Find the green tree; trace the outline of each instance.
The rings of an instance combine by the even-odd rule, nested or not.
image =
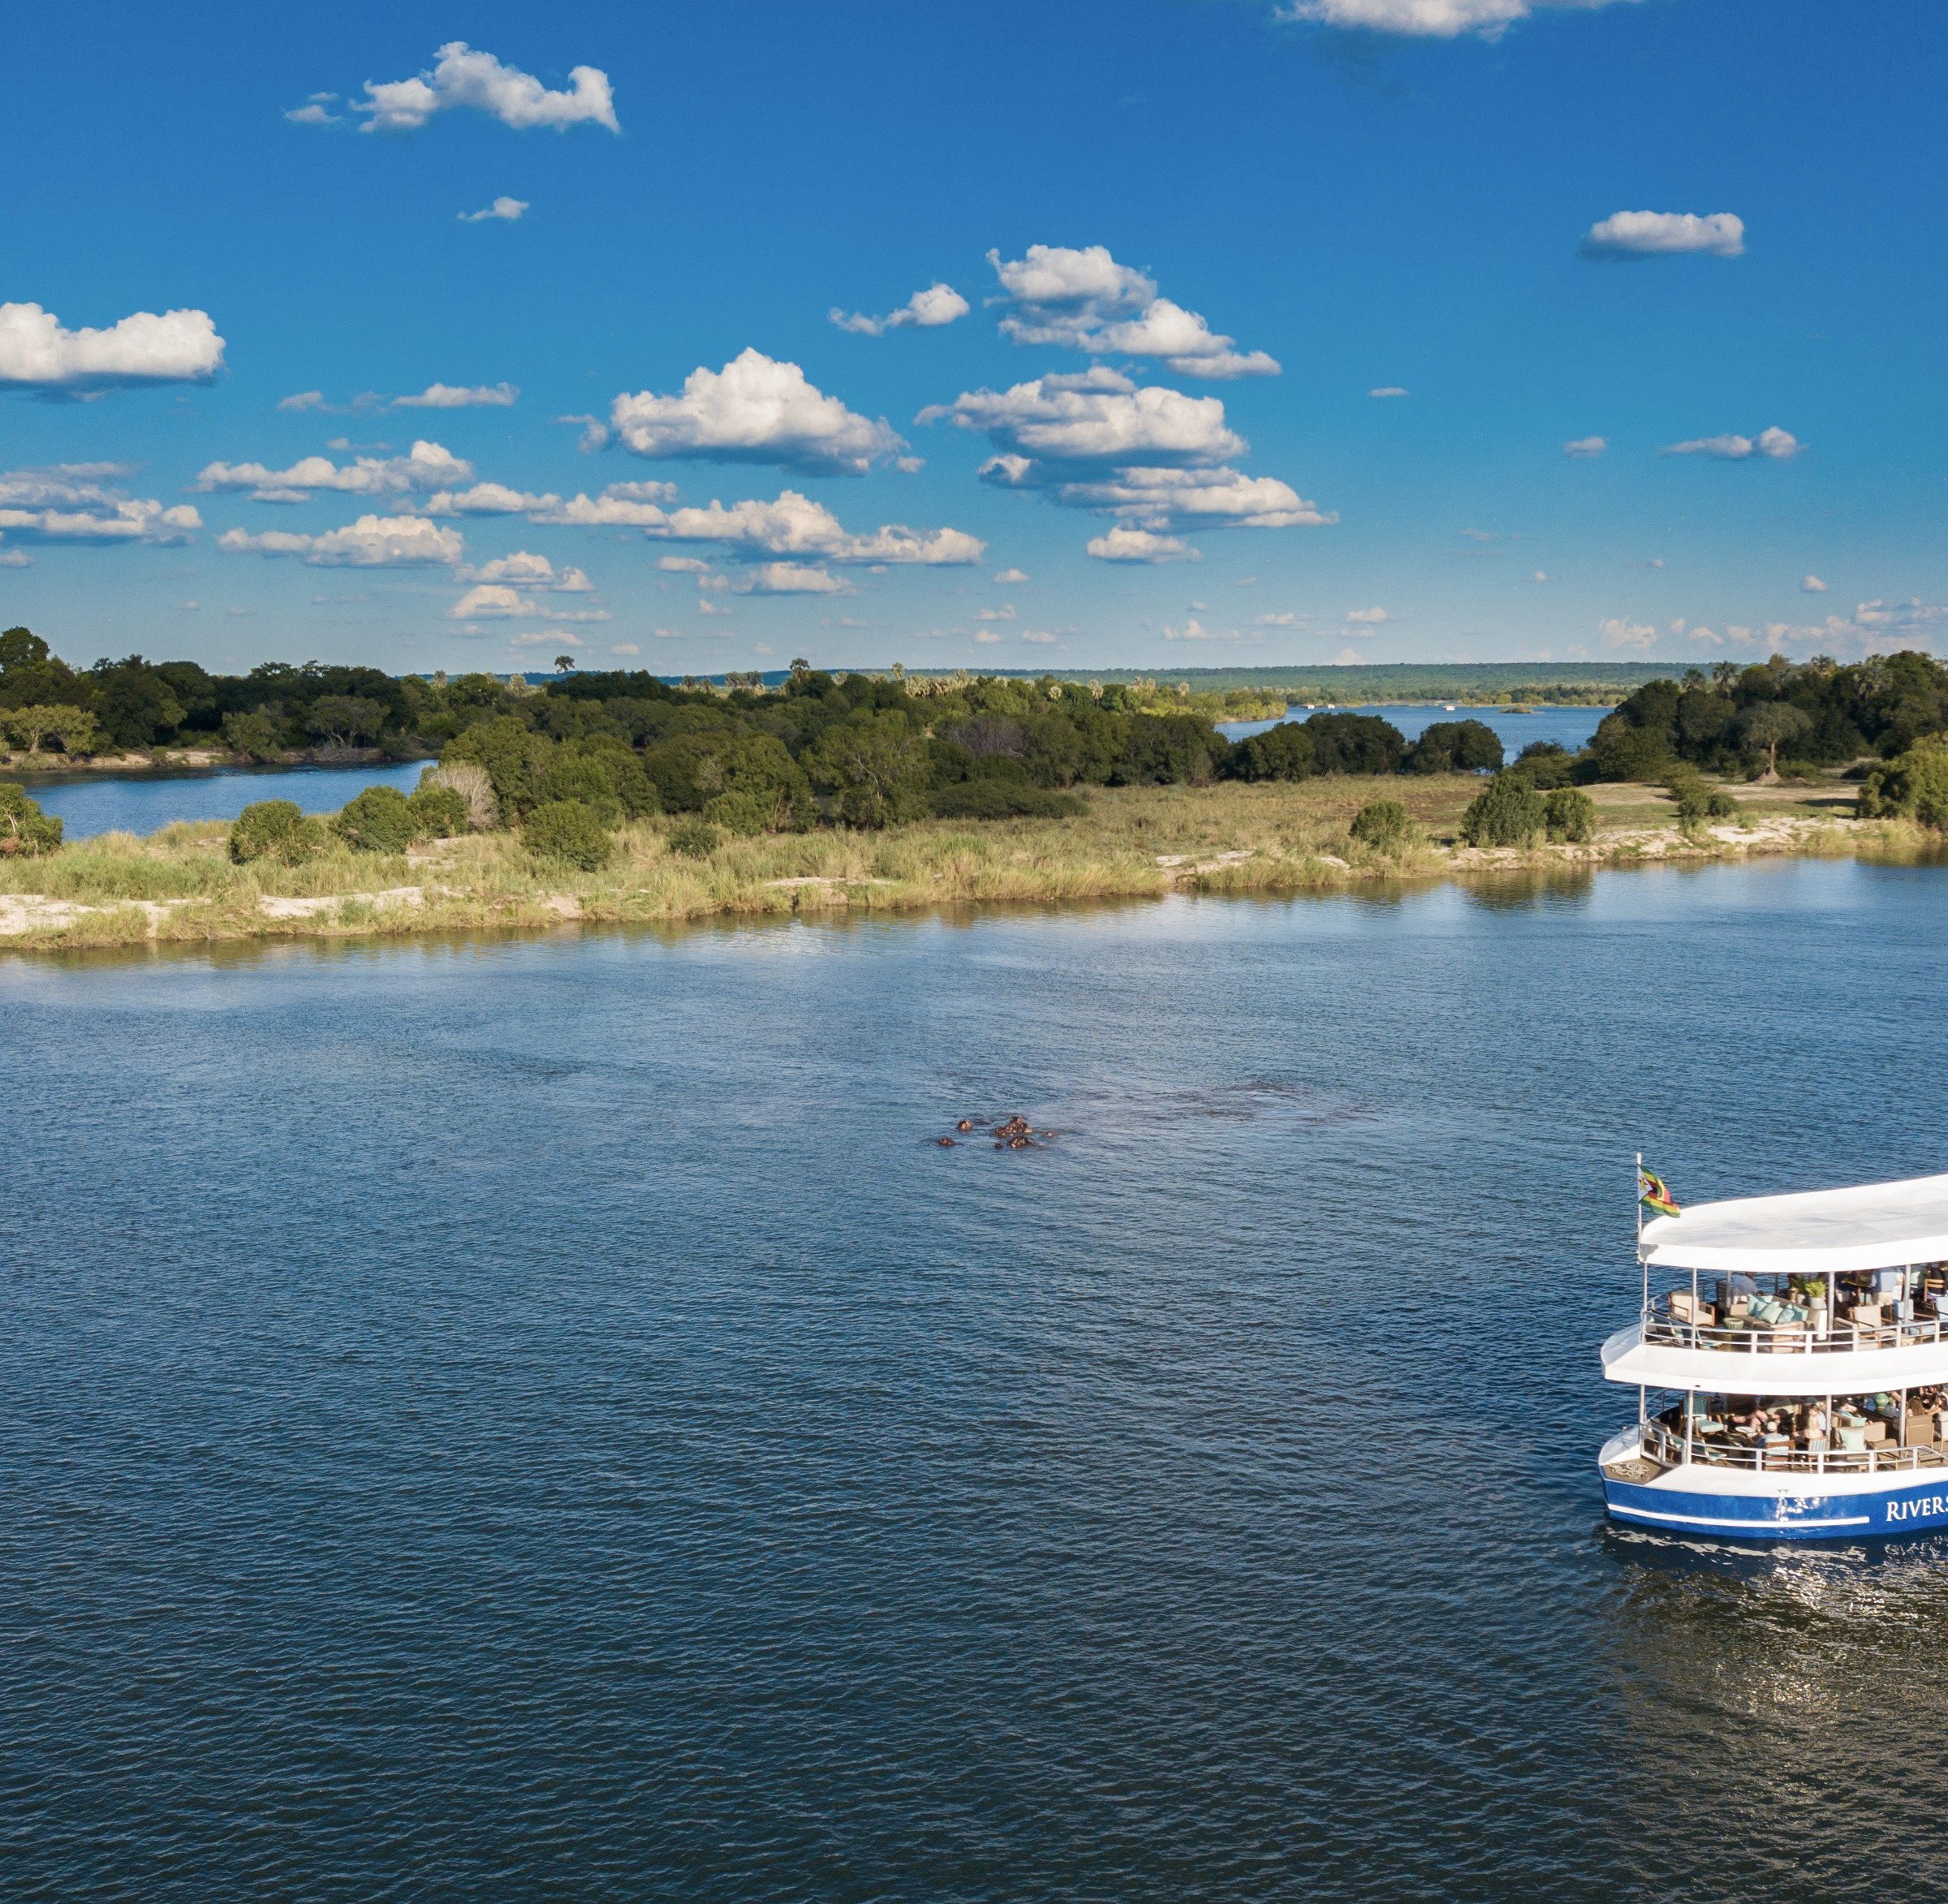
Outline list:
[[[232,825],[228,841],[231,861],[239,864],[265,861],[290,867],[306,864],[326,850],[330,838],[322,824],[304,815],[294,801],[278,799],[248,804]]]
[[[376,700],[354,695],[325,695],[312,702],[306,717],[306,727],[332,749],[349,749],[377,739],[388,712],[385,704]]]
[[[1547,816],[1545,799],[1520,774],[1506,771],[1495,774],[1470,804],[1461,823],[1462,838],[1471,846],[1527,846],[1545,829]]]
[[[417,825],[407,797],[394,786],[377,785],[367,787],[352,799],[331,822],[334,831],[356,851],[402,854],[417,835]]]
[[[1410,834],[1410,820],[1406,807],[1399,801],[1389,799],[1369,803],[1357,812],[1349,827],[1349,837],[1354,841],[1381,851],[1393,851],[1403,843]]]
[[[1312,776],[1317,768],[1313,739],[1306,725],[1286,721],[1237,742],[1229,763],[1229,770],[1238,778],[1248,782],[1304,780]]]
[[[80,704],[92,700],[92,687],[63,662],[52,656],[47,643],[22,626],[0,631],[0,707],[20,707],[32,704]]]
[[[49,816],[29,795],[20,782],[0,782],[0,855],[36,857],[57,851],[62,843],[64,822],[58,816]]]
[[[58,704],[37,704],[11,709],[0,708],[0,730],[31,756],[38,753],[45,739],[58,739],[65,752],[73,755],[91,752],[98,737],[98,723],[93,713],[79,707]]]
[[[859,713],[826,728],[805,753],[802,763],[812,783],[838,795],[840,812],[851,825],[875,829],[924,814],[931,763],[925,741],[900,714],[887,711]]]
[[[1904,816],[1937,831],[1948,831],[1948,737],[1937,735],[1918,742],[1890,763],[1869,769],[1858,804],[1863,817]]]
[[[1426,773],[1492,771],[1502,768],[1505,753],[1501,740],[1485,723],[1472,718],[1455,722],[1432,722],[1407,751],[1403,763],[1407,771]]]
[[[1588,843],[1594,838],[1597,812],[1593,800],[1580,789],[1565,786],[1550,790],[1545,797],[1545,822],[1548,838],[1552,841],[1579,844]]]
[[[252,712],[235,711],[224,716],[222,725],[222,737],[231,750],[253,761],[264,762],[278,759],[284,751],[284,736],[281,724],[265,709],[261,707]]]
[[[584,871],[597,871],[607,864],[615,849],[613,838],[596,809],[583,801],[567,799],[545,801],[537,805],[522,822],[522,842],[538,858],[562,863]]]
[[[88,672],[94,687],[93,711],[110,741],[121,748],[148,749],[154,747],[164,734],[172,732],[185,720],[185,711],[164,677],[137,654],[119,662],[100,661]]]
[[[468,829],[480,831],[493,830],[499,823],[498,807],[487,770],[476,761],[454,761],[425,769],[422,773],[416,795],[438,791],[451,792],[464,806],[463,825]]]
[[[1747,709],[1739,717],[1738,726],[1746,748],[1765,755],[1767,767],[1762,778],[1769,782],[1778,780],[1778,755],[1780,747],[1809,734],[1813,726],[1810,718],[1800,708],[1780,701],[1767,701]]]
[[[413,839],[434,839],[456,837],[468,830],[472,810],[468,799],[454,787],[439,783],[426,784],[423,778],[421,785],[408,797],[407,804],[413,824]]]
[[[500,816],[510,825],[517,822],[538,802],[540,779],[552,755],[552,744],[514,716],[503,716],[466,729],[442,753],[442,764],[471,762],[484,768],[489,778]]]

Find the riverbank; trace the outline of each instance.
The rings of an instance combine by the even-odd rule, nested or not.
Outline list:
[[[222,823],[179,824],[144,838],[113,833],[41,859],[0,862],[0,943],[21,950],[554,927],[565,921],[672,923],[712,916],[896,911],[952,904],[1158,897],[1171,892],[1273,894],[1514,872],[1808,854],[1913,857],[1927,850],[1928,837],[1906,822],[1851,819],[1850,790],[1838,786],[1743,789],[1737,821],[1686,830],[1659,790],[1638,786],[1597,786],[1600,829],[1592,843],[1484,851],[1459,845],[1455,832],[1479,778],[1456,776],[1092,790],[1083,816],[987,824],[929,821],[875,834],[835,829],[726,840],[705,859],[673,853],[666,821],[642,821],[623,830],[613,864],[593,874],[535,859],[511,834],[466,836],[395,856],[338,851],[299,869],[232,865]],[[1349,841],[1347,825],[1361,805],[1384,797],[1407,805],[1419,837],[1398,854],[1379,853]]]

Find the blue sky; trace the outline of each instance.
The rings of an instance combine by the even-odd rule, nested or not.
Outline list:
[[[1942,334],[1945,19],[1929,0],[1071,0],[807,7],[762,1],[709,7],[337,6],[312,17],[254,8],[36,10],[12,23],[0,101],[15,188],[0,205],[0,625],[25,621],[75,661],[135,651],[227,667],[312,657],[407,669],[640,665],[670,674],[783,664],[1179,668],[1366,659],[1746,658],[1938,645],[1948,636]]]

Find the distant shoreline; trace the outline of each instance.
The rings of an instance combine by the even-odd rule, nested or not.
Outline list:
[[[726,839],[705,859],[671,851],[664,821],[625,828],[618,859],[600,873],[580,873],[532,858],[511,834],[472,834],[397,856],[337,851],[298,869],[231,865],[222,822],[173,826],[145,839],[109,834],[44,859],[0,860],[0,949],[55,952],[136,946],[558,930],[571,924],[672,925],[718,918],[879,916],[954,907],[1159,898],[1172,894],[1274,897],[1511,876],[1560,877],[1647,864],[1698,865],[1765,856],[1860,856],[1914,861],[1932,858],[1940,843],[1907,821],[1855,820],[1842,786],[1739,790],[1744,810],[1735,821],[1686,830],[1658,790],[1638,785],[1598,786],[1599,832],[1591,844],[1473,850],[1453,842],[1461,811],[1482,784],[1471,776],[1098,790],[1082,816],[972,825],[935,820],[875,833],[835,829]],[[1354,845],[1346,834],[1352,813],[1376,797],[1404,799],[1419,829],[1416,842],[1391,855]]]

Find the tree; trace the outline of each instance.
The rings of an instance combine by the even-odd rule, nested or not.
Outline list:
[[[1405,842],[1410,830],[1410,819],[1404,804],[1391,799],[1373,802],[1360,809],[1349,826],[1350,838],[1381,851],[1392,851]]]
[[[1228,769],[1237,778],[1248,782],[1301,780],[1310,777],[1317,768],[1313,739],[1306,725],[1288,722],[1278,724],[1258,734],[1247,736],[1235,744]]]
[[[417,834],[417,822],[407,796],[390,785],[368,786],[351,800],[331,822],[333,830],[356,851],[395,854],[403,853]]]
[[[858,713],[829,726],[805,752],[802,764],[812,783],[837,795],[843,817],[856,826],[877,828],[921,815],[926,810],[925,793],[931,764],[925,742],[901,715],[890,711]]]
[[[554,666],[557,672],[562,674],[569,674],[574,671],[575,665],[573,656],[563,653],[554,657]]]
[[[1596,824],[1596,807],[1589,795],[1575,787],[1559,787],[1549,791],[1545,799],[1545,820],[1548,838],[1554,842],[1582,844],[1593,840]]]
[[[427,769],[423,772],[416,795],[438,791],[450,792],[464,804],[463,825],[474,831],[492,830],[498,825],[498,808],[490,778],[485,768],[473,761],[455,761]]]
[[[64,822],[58,816],[47,816],[19,782],[0,782],[0,856],[34,856],[58,851],[62,842]]]
[[[1472,718],[1458,722],[1431,723],[1407,752],[1403,764],[1407,771],[1424,773],[1492,771],[1502,768],[1505,751],[1498,737],[1485,722]]]
[[[1948,738],[1936,735],[1917,743],[1891,762],[1869,770],[1858,803],[1862,817],[1906,816],[1937,831],[1948,831]]]
[[[139,655],[132,655],[120,662],[100,661],[88,672],[95,688],[93,710],[110,740],[119,747],[144,749],[154,747],[163,732],[175,730],[185,719],[185,711],[164,677]]]
[[[232,862],[241,864],[265,861],[288,867],[308,863],[326,849],[329,836],[321,823],[304,815],[294,801],[278,799],[248,804],[231,825],[228,849]]]
[[[537,802],[540,777],[551,754],[551,743],[513,716],[504,716],[468,728],[446,749],[441,763],[472,762],[486,769],[500,816],[505,823],[514,824]]]
[[[558,861],[584,871],[598,871],[613,855],[614,841],[595,808],[579,800],[554,800],[537,804],[522,824],[523,842],[537,857]]]
[[[1767,765],[1762,778],[1769,783],[1778,780],[1777,757],[1779,747],[1811,732],[1812,722],[1800,708],[1781,701],[1767,701],[1750,707],[1739,717],[1738,726],[1746,747],[1765,753]]]
[[[1506,771],[1495,774],[1468,807],[1462,821],[1461,836],[1470,846],[1527,846],[1546,828],[1547,812],[1545,798],[1520,774]]]
[[[0,708],[53,704],[82,704],[92,698],[85,685],[65,663],[52,657],[47,643],[24,627],[15,627],[0,633]]]
[[[1304,725],[1312,740],[1317,771],[1322,774],[1387,775],[1399,770],[1407,745],[1404,736],[1389,722],[1378,717],[1327,710],[1312,714]]]
[[[376,740],[384,724],[387,711],[382,702],[361,696],[346,695],[325,695],[313,701],[305,720],[308,730],[334,749],[356,747],[363,741]]]
[[[77,755],[91,752],[98,734],[98,724],[93,713],[77,707],[57,704],[38,704],[8,710],[0,708],[0,730],[31,756],[39,752],[43,741],[50,737],[58,739],[66,752]]]
[[[222,726],[222,738],[231,750],[256,763],[276,760],[284,751],[284,737],[281,724],[263,707],[252,712],[234,712],[225,716]]]

